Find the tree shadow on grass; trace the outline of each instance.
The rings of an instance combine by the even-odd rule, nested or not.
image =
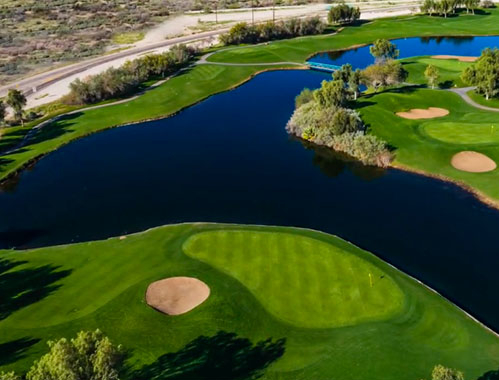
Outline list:
[[[2,366],[13,363],[21,359],[25,356],[25,352],[32,346],[39,342],[41,340],[32,338],[25,337],[19,339],[4,343],[0,344],[0,366]]]
[[[131,379],[138,380],[156,380],[171,379],[180,380],[195,379],[199,380],[212,379],[220,380],[224,379],[239,380],[247,380],[256,379],[262,376],[265,369],[284,354],[285,348],[285,338],[273,342],[271,338],[253,345],[249,339],[239,337],[235,334],[221,331],[211,337],[201,336],[190,342],[180,351],[163,355],[154,363],[144,367],[132,374]]]
[[[493,370],[487,372],[478,378],[477,380],[499,380],[499,370]]]
[[[58,118],[49,124],[38,130],[29,140],[26,145],[27,146],[37,144],[49,140],[54,139],[58,137],[67,133],[71,127],[75,124],[72,120],[76,119],[84,114],[81,112],[77,112],[69,115],[62,116]]]
[[[35,268],[29,268],[14,270],[13,269],[26,263],[26,261],[13,261],[0,259],[0,320],[7,318],[14,312],[37,302],[43,299],[61,287],[61,285],[55,285],[55,283],[70,274],[72,270],[57,270],[60,268],[52,265],[46,265]]]

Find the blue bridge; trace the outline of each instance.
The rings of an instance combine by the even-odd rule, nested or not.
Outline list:
[[[329,72],[333,72],[338,70],[342,67],[335,65],[330,64],[315,62],[307,62],[307,64],[311,69],[316,70]]]

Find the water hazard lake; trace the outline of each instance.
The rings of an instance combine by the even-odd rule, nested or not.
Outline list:
[[[294,108],[294,98],[304,87],[315,88],[330,75],[312,71],[277,71],[262,74],[237,89],[211,97],[171,118],[104,131],[72,143],[48,155],[18,177],[4,185],[0,197],[0,246],[23,248],[98,239],[139,231],[159,225],[182,222],[223,222],[307,227],[337,235],[375,254],[434,288],[495,329],[499,331],[499,305],[494,301],[499,287],[499,214],[452,184],[396,170],[381,170],[343,161],[327,150],[315,150],[289,138],[284,128]],[[439,54],[478,55],[484,46],[497,46],[498,38],[484,37],[475,39],[441,40]],[[427,50],[438,41],[412,39],[408,53],[403,40],[396,41],[403,57],[438,53]],[[339,60],[347,59],[358,68],[371,62],[351,55],[364,54],[362,48],[340,55]]]

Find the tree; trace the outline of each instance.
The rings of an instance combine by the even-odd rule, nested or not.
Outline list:
[[[320,107],[325,108],[332,108],[339,107],[343,106],[346,102],[347,98],[347,91],[344,86],[344,82],[340,80],[335,80],[331,81],[323,81],[320,88],[314,92],[314,99]]]
[[[374,43],[370,48],[371,55],[375,58],[376,62],[380,62],[385,61],[391,59],[396,59],[399,55],[399,51],[394,44],[389,41],[385,39],[377,39]]]
[[[425,77],[426,78],[429,85],[433,89],[435,88],[438,82],[439,76],[440,76],[439,71],[434,65],[429,64],[426,69],[424,73]]]
[[[351,7],[344,3],[343,3],[331,8],[328,14],[328,19],[329,23],[352,23],[360,18],[360,8]]]
[[[39,359],[32,367],[26,375],[26,380],[59,380],[63,379],[100,380],[117,380],[122,364],[124,358],[124,354],[121,346],[114,346],[111,341],[98,330],[91,332],[79,332],[76,338],[68,340],[64,338],[54,342],[49,342],[50,352]]]
[[[352,66],[349,64],[343,64],[340,69],[335,71],[333,74],[333,79],[336,80],[340,80],[347,84],[349,80],[353,70],[352,71]]]
[[[353,96],[353,99],[356,100],[360,94],[360,88],[362,80],[362,74],[360,69],[357,69],[351,73],[348,83],[349,90]]]
[[[441,365],[436,365],[438,366],[435,366],[432,372],[432,380],[464,380],[464,378],[463,373],[454,369],[447,368]]]
[[[474,15],[475,13],[475,9],[479,6],[480,0],[464,0],[463,3],[466,8],[467,13],[471,12],[469,11],[471,10]]]
[[[23,110],[26,104],[26,98],[22,92],[16,89],[9,89],[6,99],[6,104],[12,108],[14,112],[14,116],[24,127],[23,114]]]
[[[440,1],[436,3],[436,10],[446,18],[447,18],[448,13],[450,13],[454,8],[454,0],[440,0]]]
[[[408,73],[399,62],[391,60],[383,63],[376,63],[366,68],[362,73],[362,82],[366,85],[372,87],[376,92],[380,88],[400,84],[406,80]]]
[[[307,103],[308,103],[314,99],[313,93],[310,89],[306,88],[295,98],[295,107],[298,108],[303,105]]]
[[[4,122],[6,117],[6,107],[4,102],[2,101],[0,101],[0,124],[1,126]]]
[[[462,77],[463,81],[471,85],[476,86],[476,90],[479,94],[483,94],[487,100],[499,93],[499,51],[497,48],[493,49],[488,48],[483,51],[481,56],[473,66],[469,67],[463,72]]]
[[[421,7],[421,12],[429,14],[431,17],[435,11],[436,7],[436,4],[434,0],[425,0]]]

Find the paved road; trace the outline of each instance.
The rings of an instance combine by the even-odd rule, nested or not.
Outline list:
[[[474,89],[474,87],[464,87],[466,88],[462,88],[450,89],[450,91],[455,93],[459,95],[464,101],[470,105],[479,109],[480,109],[493,112],[499,112],[499,108],[488,107],[477,103],[472,99],[467,94],[469,91]]]
[[[206,32],[188,36],[175,38],[151,44],[129,49],[119,52],[91,59],[78,63],[53,70],[30,77],[11,84],[0,87],[0,97],[5,96],[9,88],[17,88],[25,93],[25,95],[30,95],[33,91],[34,86],[38,91],[50,85],[68,77],[85,71],[98,65],[129,56],[155,50],[156,49],[170,46],[182,43],[186,43],[216,36],[227,31],[227,28],[214,31]]]

